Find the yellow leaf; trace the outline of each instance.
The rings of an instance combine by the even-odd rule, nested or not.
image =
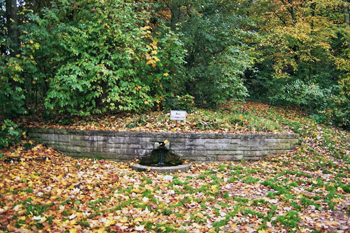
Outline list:
[[[68,232],[73,233],[77,233],[77,229],[70,229],[70,231]]]
[[[134,219],[134,222],[142,222],[142,218],[138,217]]]
[[[106,224],[107,227],[113,225],[117,224],[116,223],[116,220],[110,220],[112,221],[108,221]]]
[[[152,64],[152,65],[157,62],[153,59],[150,59],[149,62],[148,60],[146,64]]]

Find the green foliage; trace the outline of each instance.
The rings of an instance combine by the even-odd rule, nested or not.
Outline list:
[[[21,62],[18,58],[14,57],[8,60],[4,59],[8,56],[4,55],[1,55],[0,60],[0,84],[1,88],[0,93],[0,109],[2,109],[0,115],[10,118],[17,116],[20,114],[27,113],[24,107],[25,101],[24,103],[25,95],[24,97],[25,92],[23,89],[23,80],[18,74],[19,71],[20,73],[23,69],[20,63]]]
[[[269,97],[270,101],[273,103],[281,103],[289,105],[296,105],[302,107],[314,108],[318,105],[324,104],[326,100],[330,95],[331,91],[330,89],[321,89],[318,84],[312,83],[306,83],[299,79],[297,79],[290,82],[287,81],[287,83],[279,89],[275,88],[276,94]]]
[[[186,95],[178,97],[178,101],[179,105],[181,108],[181,109],[190,111],[193,110],[194,106],[194,97],[188,94],[186,94]]]
[[[239,11],[250,16],[257,24],[257,28],[262,40],[256,43],[257,59],[255,67],[247,73],[246,83],[250,95],[255,99],[265,99],[277,104],[281,103],[295,105],[310,110],[318,121],[332,121],[337,124],[349,127],[349,111],[347,103],[349,103],[349,72],[350,68],[349,53],[349,26],[344,21],[343,10],[349,7],[347,2],[334,0],[324,1],[297,1],[291,5],[288,1],[274,0],[255,2],[243,0],[243,4],[239,7]],[[337,107],[337,111],[327,111]]]
[[[193,110],[195,106],[194,101],[194,97],[188,94],[186,94],[186,95],[174,97],[171,97],[167,98],[166,102],[166,106],[165,110],[182,110],[191,111]]]
[[[67,111],[73,114],[84,115],[117,109],[124,110],[141,110],[150,108],[158,101],[163,101],[162,97],[169,87],[171,78],[170,71],[176,72],[176,66],[182,63],[180,43],[171,32],[162,31],[159,36],[151,32],[154,26],[148,23],[152,15],[141,10],[150,6],[146,5],[123,3],[117,0],[104,3],[84,0],[77,3],[63,3],[57,6],[57,9],[48,10],[44,15],[44,19],[37,19],[38,23],[46,23],[57,37],[58,44],[56,51],[60,53],[57,59],[64,62],[58,70],[50,84],[50,89],[47,96],[46,105],[49,109],[57,108],[61,111]],[[83,8],[79,11],[74,10],[74,6]],[[70,15],[74,20],[69,20]]]
[[[1,81],[5,89],[0,92],[1,107],[5,109],[7,115],[24,113],[25,99],[28,106],[44,103],[47,110],[60,113],[68,113],[74,115],[87,115],[104,112],[108,110],[137,111],[146,110],[165,101],[167,96],[177,95],[183,80],[178,77],[185,53],[181,42],[175,34],[167,29],[162,22],[153,23],[152,18],[157,18],[157,14],[153,10],[154,6],[149,3],[126,3],[120,0],[114,0],[106,2],[87,0],[73,1],[57,1],[49,8],[45,8],[38,14],[30,14],[26,16],[32,20],[21,26],[22,34],[21,55],[10,59],[3,54],[0,61]]]
[[[175,25],[173,29],[180,31],[183,35],[184,46],[188,52],[186,59],[186,73],[183,75],[186,76],[186,93],[195,97],[195,103],[208,106],[214,106],[218,103],[226,102],[229,99],[242,99],[247,96],[247,90],[243,84],[242,75],[247,68],[251,67],[253,59],[252,59],[249,46],[242,38],[248,39],[255,36],[255,34],[242,29],[250,23],[249,19],[244,17],[235,15],[232,11],[234,7],[233,2],[216,1],[195,1],[189,6],[182,2],[184,8],[189,8],[185,11],[181,11],[177,5],[172,8],[172,25]]]
[[[307,83],[299,79],[293,80],[286,79],[282,81],[280,78],[279,82],[275,81],[275,88],[271,91],[268,98],[272,104],[279,104],[297,106],[309,111],[312,115],[311,118],[316,120],[316,122],[321,123],[328,121],[332,121],[339,126],[342,126],[346,128],[350,128],[350,100],[342,93],[343,87],[339,85],[333,85],[327,88],[321,88],[320,84],[309,82]]]
[[[0,149],[13,145],[14,145],[20,142],[20,138],[22,133],[22,130],[18,128],[18,125],[14,123],[10,120],[9,119],[5,119],[2,123],[1,125],[0,132]]]

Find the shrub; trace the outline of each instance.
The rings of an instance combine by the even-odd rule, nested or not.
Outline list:
[[[22,130],[18,128],[17,124],[13,123],[11,120],[7,119],[5,119],[1,125],[0,136],[0,149],[13,145],[14,145],[20,142],[20,138],[22,133]]]
[[[21,54],[10,59],[5,54],[1,58],[0,63],[1,79],[0,84],[5,84],[5,90],[0,90],[0,106],[10,113],[14,110],[19,111],[24,105],[24,100],[28,102],[43,103],[48,111],[55,113],[65,113],[81,116],[105,112],[109,110],[136,111],[147,110],[157,104],[161,104],[169,94],[177,94],[182,81],[178,76],[182,65],[185,52],[178,37],[166,27],[155,11],[152,3],[142,2],[125,2],[121,0],[100,1],[90,0],[81,0],[77,1],[54,1],[51,8],[44,8],[40,14],[30,14],[26,16],[30,21],[21,26]]]
[[[326,100],[328,92],[329,94],[329,89],[321,89],[317,84],[313,83],[306,83],[299,79],[296,79],[282,86],[275,95],[268,97],[272,103],[278,103],[292,105],[296,105],[300,107],[309,108],[315,108],[317,104],[323,104]]]

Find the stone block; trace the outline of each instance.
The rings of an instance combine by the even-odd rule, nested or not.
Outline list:
[[[232,151],[236,151],[239,146],[237,145],[239,144],[222,144],[222,150],[227,151],[227,150],[229,151],[234,150]]]
[[[238,145],[242,143],[243,142],[239,139],[231,139],[229,143],[232,144],[238,144]]]
[[[187,159],[194,162],[203,162],[208,161],[206,157],[195,157],[191,156],[189,157],[184,157],[184,159]]]
[[[70,139],[72,142],[79,141],[83,141],[85,139],[84,136],[80,135],[72,134],[74,135],[70,135]]]
[[[218,161],[218,155],[210,155],[212,154],[208,155],[208,154],[204,157],[206,157],[206,161]]]
[[[223,145],[221,144],[205,144],[206,151],[207,149],[208,151],[211,150],[222,150]]]
[[[218,155],[217,158],[218,161],[233,161],[237,160],[234,156],[230,155]]]
[[[185,156],[206,156],[207,154],[208,153],[204,150],[174,150],[176,153],[181,154]]]
[[[234,156],[236,160],[240,160],[244,159],[244,155],[242,154],[236,154],[238,155],[234,155]]]
[[[139,149],[143,148],[141,146],[141,144],[121,144],[120,143],[119,148],[124,149]],[[119,144],[114,144],[117,145]]]
[[[186,148],[184,143],[170,143],[170,149],[173,150],[184,150]]]
[[[149,143],[142,143],[140,144],[141,148],[140,146],[141,149],[152,150],[153,149],[153,145]]]
[[[239,151],[247,151],[248,150],[249,152],[250,148],[250,147],[242,145],[241,146],[237,146],[236,150]]]
[[[204,146],[206,144],[206,140],[202,139],[187,139],[185,142],[185,146]]]
[[[204,146],[191,146],[188,145],[183,147],[180,146],[176,148],[182,149],[180,148],[187,150],[204,150],[207,148],[203,145]]]
[[[139,137],[111,137],[107,139],[108,143],[113,144],[139,144],[141,141]]]
[[[250,157],[261,156],[268,155],[269,153],[269,151],[245,151],[243,152],[244,158]]]
[[[267,142],[263,139],[258,140],[254,139],[250,139],[250,141],[249,139],[247,145],[253,147],[263,146],[267,144]]]
[[[132,156],[136,157],[138,153],[137,154],[137,149],[117,149],[109,151],[112,152],[118,155],[134,155]]]
[[[86,135],[88,136],[83,136],[83,140],[88,141],[94,141],[95,139],[95,137],[90,135]]]
[[[72,146],[87,147],[93,147],[94,145],[94,141],[78,140],[73,140],[71,144]]]
[[[58,141],[58,134],[43,134],[42,137],[43,140],[48,141]]]
[[[263,157],[261,156],[252,156],[248,157],[243,158],[248,161],[256,161],[261,159]]]
[[[102,156],[107,157],[105,158],[110,159],[118,161],[130,161],[135,158],[138,157],[133,155],[127,154],[119,154],[111,153],[107,153]]]

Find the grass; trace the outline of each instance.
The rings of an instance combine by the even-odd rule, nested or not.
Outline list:
[[[218,116],[223,119],[214,123],[222,125],[230,120],[230,111],[239,118],[241,114],[250,119],[255,117],[287,129],[292,129],[300,134],[301,146],[292,151],[272,156],[266,156],[263,160],[254,162],[247,161],[235,162],[194,164],[190,171],[172,174],[159,174],[152,172],[139,173],[131,170],[130,164],[94,159],[73,159],[41,144],[27,149],[20,145],[1,151],[4,156],[0,164],[0,231],[11,232],[26,229],[35,232],[120,232],[124,231],[145,232],[236,232],[240,231],[271,232],[348,232],[350,217],[350,133],[328,125],[319,125],[312,119],[294,109],[270,108],[266,105],[258,103],[246,103],[238,105],[227,105]],[[214,120],[211,112],[200,119],[207,123]],[[247,122],[244,130],[252,132],[248,126],[261,124]],[[137,119],[141,116],[129,116],[129,119]],[[149,115],[160,118],[159,114]]]

